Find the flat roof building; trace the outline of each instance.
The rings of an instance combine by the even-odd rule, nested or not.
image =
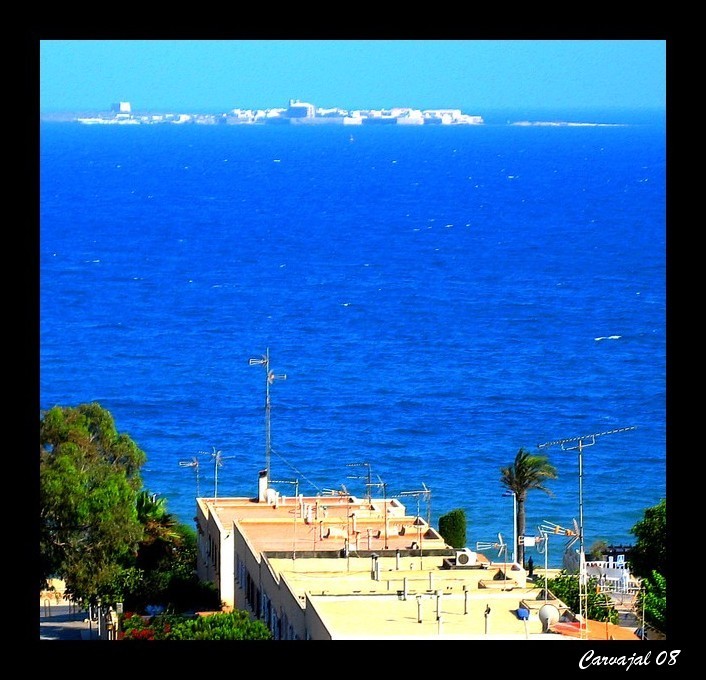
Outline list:
[[[344,492],[313,496],[284,496],[269,487],[266,470],[259,472],[257,495],[249,498],[197,498],[198,576],[217,585],[224,608],[246,610],[269,626],[275,639],[339,640],[410,639],[572,639],[548,631],[545,605],[554,608],[554,620],[570,614],[565,605],[528,580],[525,570],[513,562],[493,562],[474,550],[453,548],[421,517],[409,514],[398,498],[360,498]]]

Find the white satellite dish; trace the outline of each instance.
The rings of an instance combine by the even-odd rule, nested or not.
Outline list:
[[[539,610],[538,615],[539,619],[542,624],[542,632],[545,633],[549,632],[549,628],[553,625],[559,622],[560,616],[558,608],[551,604],[544,604]]]

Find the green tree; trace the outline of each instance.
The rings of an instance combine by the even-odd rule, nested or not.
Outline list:
[[[666,499],[662,499],[659,503],[646,509],[642,519],[632,527],[631,532],[637,539],[634,546],[629,550],[627,556],[632,574],[640,578],[642,587],[638,602],[639,611],[644,610],[645,622],[666,635],[668,625],[666,599],[668,570],[667,557],[667,516]]]
[[[147,457],[127,435],[117,432],[112,415],[97,404],[93,403],[71,408],[54,407],[40,415],[40,586],[50,577],[57,576],[65,580],[67,593],[79,600],[92,601],[113,593],[115,582],[125,577],[125,570],[131,567],[143,530],[137,514],[136,497],[142,484],[140,469]]]
[[[179,612],[203,610],[217,610],[222,607],[215,584],[200,581],[196,575],[197,553],[197,532],[190,526],[180,523],[167,511],[166,500],[144,491],[139,494],[137,499],[138,515],[145,526],[145,535],[138,547],[135,572],[140,576],[125,588],[123,598],[127,610],[144,611],[148,605],[163,606],[168,612]]]
[[[637,608],[640,615],[644,612],[644,623],[663,633],[667,632],[666,580],[664,576],[654,570],[650,575],[642,580],[642,589],[637,604]]]
[[[519,564],[524,565],[524,545],[519,543],[519,537],[525,533],[526,525],[526,504],[528,492],[532,490],[540,490],[552,496],[552,492],[545,486],[545,481],[557,478],[557,471],[545,455],[534,455],[524,448],[520,448],[512,464],[500,469],[501,475],[500,481],[507,490],[515,494],[515,500],[517,512],[517,539],[518,545],[515,546],[515,553]]]
[[[447,544],[455,548],[464,548],[466,545],[467,532],[465,511],[462,509],[455,509],[439,517],[439,533]]]
[[[608,542],[603,539],[596,539],[589,548],[586,555],[586,560],[594,560],[598,561],[603,559],[603,557],[607,552],[609,548]]]
[[[667,573],[667,547],[666,540],[667,522],[666,499],[662,499],[657,505],[647,508],[644,512],[643,519],[637,522],[630,531],[637,539],[635,544],[628,552],[628,560],[633,574],[638,577],[648,577],[655,571],[666,577]]]
[[[154,569],[166,558],[170,559],[183,542],[183,534],[178,529],[177,519],[167,511],[167,505],[166,498],[157,498],[157,494],[151,494],[144,489],[138,493],[136,501],[137,516],[144,529],[144,535],[139,545],[137,557],[137,567],[147,570]]]
[[[591,576],[586,583],[586,618],[596,621],[606,621],[617,624],[619,620],[619,616],[608,595],[599,591],[598,580]],[[547,587],[550,592],[567,606],[573,613],[578,613],[580,609],[579,574],[568,574],[563,570],[560,575],[548,581]]]

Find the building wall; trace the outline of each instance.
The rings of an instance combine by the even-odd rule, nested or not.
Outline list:
[[[311,599],[307,595],[305,612],[306,616],[306,628],[308,639],[317,640],[333,640],[332,636],[325,624]]]
[[[273,571],[266,557],[257,554],[249,543],[245,534],[235,523],[232,530],[233,535],[234,593],[233,606],[238,609],[247,611],[254,617],[263,621],[273,633],[276,639],[306,639],[307,623],[303,607],[305,602],[300,600],[286,581]]]
[[[218,589],[221,601],[225,609],[232,609],[235,603],[234,586],[234,540],[233,529],[225,531],[216,514],[211,513],[206,505],[197,498],[197,513],[196,517],[198,540],[197,572],[199,579],[213,583]]]

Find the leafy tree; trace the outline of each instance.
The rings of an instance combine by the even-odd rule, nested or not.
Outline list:
[[[166,510],[165,504],[160,504],[164,513],[162,517],[164,524],[155,523],[152,512],[148,513],[153,519],[147,524],[146,538],[139,544],[135,571],[140,575],[124,592],[123,598],[126,609],[144,612],[148,605],[158,605],[171,612],[220,609],[221,603],[216,586],[209,582],[201,582],[196,575],[197,551],[196,531],[188,525],[174,522],[173,517]],[[153,495],[145,494],[148,501],[155,499]]]
[[[519,537],[525,533],[526,525],[526,507],[527,495],[530,490],[540,490],[552,496],[552,492],[544,486],[547,480],[557,478],[557,471],[545,455],[534,455],[524,448],[520,448],[512,464],[500,469],[501,475],[500,481],[505,488],[515,494],[515,500],[517,511],[517,535],[518,545],[514,546],[519,564],[524,565],[524,545],[519,543]]]
[[[125,570],[131,567],[138,544],[144,533],[137,514],[136,497],[142,484],[140,469],[147,457],[127,435],[118,433],[111,414],[96,403],[71,408],[55,407],[43,413],[40,420],[40,585],[44,585],[49,577],[58,576],[66,580],[66,590],[74,599],[92,601],[113,593],[115,583],[125,576]]]
[[[183,532],[178,529],[178,523],[174,515],[168,512],[165,498],[157,498],[157,494],[151,494],[144,489],[137,495],[136,504],[138,518],[144,528],[144,536],[140,543],[137,556],[137,567],[147,570],[155,568],[166,558],[170,559],[183,542]]]
[[[641,579],[642,588],[638,601],[639,610],[644,609],[645,622],[662,633],[666,633],[668,625],[666,600],[668,571],[667,556],[667,534],[666,499],[662,499],[659,503],[646,509],[642,519],[632,527],[631,533],[636,536],[636,543],[628,552],[628,559],[632,573]]]
[[[439,517],[439,533],[447,544],[455,548],[464,548],[466,545],[466,538],[467,536],[465,510],[461,509],[455,509]]]
[[[666,499],[662,499],[657,505],[647,508],[644,512],[643,519],[637,522],[630,531],[637,539],[635,545],[629,551],[627,555],[633,575],[640,577],[648,577],[655,571],[666,577],[667,573],[667,534]]]
[[[665,577],[656,571],[653,571],[650,575],[642,580],[642,590],[638,599],[637,607],[640,614],[644,611],[644,622],[661,632],[666,633],[667,629],[667,610],[666,603],[667,587]]]
[[[587,552],[586,559],[589,560],[594,560],[598,561],[603,559],[603,555],[605,555],[609,548],[608,542],[603,539],[598,539],[591,545]]]
[[[613,605],[609,596],[605,593],[600,592],[598,580],[594,577],[590,577],[586,584],[586,618],[596,621],[606,621],[617,624],[619,620],[619,616]],[[576,613],[580,612],[579,574],[568,574],[563,570],[559,576],[548,580],[547,587],[551,593],[565,604],[572,612]]]

